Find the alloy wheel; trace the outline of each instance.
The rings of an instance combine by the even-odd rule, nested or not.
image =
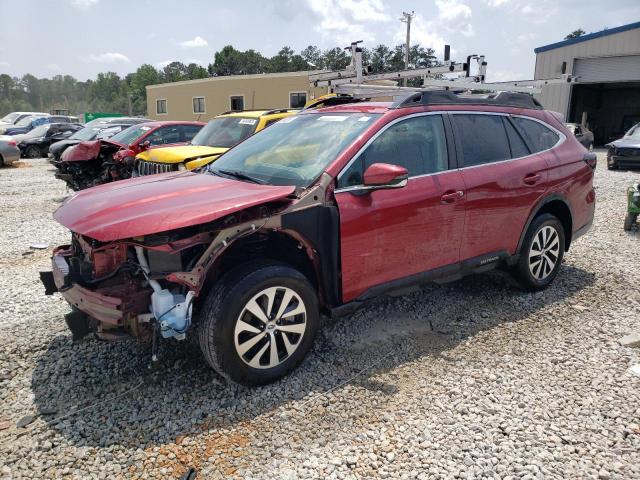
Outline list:
[[[558,261],[560,252],[560,238],[556,229],[552,226],[546,225],[539,229],[535,235],[529,251],[529,268],[531,273],[536,280],[541,281],[548,277],[554,270]]]
[[[245,305],[236,321],[234,336],[234,341],[237,354],[250,367],[258,369],[264,369],[276,367],[289,358],[301,344],[307,325],[307,313],[305,305],[300,296],[293,290],[287,287],[277,286],[267,288],[254,295]]]

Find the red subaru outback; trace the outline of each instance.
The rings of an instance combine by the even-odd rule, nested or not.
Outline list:
[[[195,334],[208,363],[228,379],[250,386],[270,382],[293,370],[311,348],[321,314],[336,315],[351,311],[371,298],[412,285],[453,280],[464,275],[501,266],[508,267],[527,290],[541,290],[553,281],[572,242],[591,226],[596,201],[592,184],[596,157],[587,151],[554,115],[545,111],[529,95],[502,93],[495,96],[467,98],[443,91],[418,93],[399,103],[362,103],[311,110],[283,120],[233,148],[202,172],[177,172],[116,182],[77,193],[55,212],[55,218],[72,231],[72,242],[54,250],[53,271],[41,274],[48,292],[59,291],[73,307],[66,320],[75,339],[94,332],[103,339],[127,335],[184,339]]]

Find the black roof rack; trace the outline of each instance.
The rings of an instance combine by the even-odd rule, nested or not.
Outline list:
[[[472,95],[464,94],[457,94],[449,90],[427,90],[415,93],[393,104],[391,108],[401,108],[422,105],[475,105],[502,106],[531,109],[543,109],[542,105],[530,95],[526,93],[502,92],[496,93]],[[478,90],[482,88],[480,83]]]

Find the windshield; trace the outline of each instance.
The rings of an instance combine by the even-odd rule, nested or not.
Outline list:
[[[80,130],[79,130],[69,137],[70,140],[75,140],[86,141],[95,139],[96,136],[100,131],[102,129],[98,128],[86,126]]]
[[[229,148],[239,143],[248,137],[254,132],[258,122],[258,118],[247,118],[234,116],[232,117],[222,117],[211,120],[195,135],[191,142],[191,145]]]
[[[231,172],[240,173],[253,178],[263,183],[274,185],[294,185],[298,187],[305,187],[310,185],[340,153],[380,116],[379,114],[349,113],[339,114],[307,114],[288,117],[249,138],[224,154],[208,168],[210,172],[224,176]]]
[[[29,126],[33,120],[34,120],[41,117],[33,116],[27,116],[20,120],[16,125],[16,126],[20,127]]]
[[[144,125],[136,125],[130,127],[111,137],[111,140],[125,145],[129,145],[133,143],[138,139],[147,133],[152,128]]]
[[[626,133],[625,137],[630,138],[639,138],[640,140],[640,123],[638,124],[637,124],[633,127]]]
[[[46,132],[50,129],[50,124],[45,124],[37,127],[32,130],[26,134],[29,138],[35,138],[45,136]]]
[[[20,114],[15,112],[13,113],[7,114],[7,115],[0,120],[0,121],[5,123],[9,123],[13,124],[14,122],[20,115]]]

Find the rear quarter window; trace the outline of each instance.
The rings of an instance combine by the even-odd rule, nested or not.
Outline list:
[[[522,117],[511,117],[514,123],[532,151],[534,153],[550,149],[556,145],[560,139],[560,136],[555,132],[541,123],[533,120]]]

